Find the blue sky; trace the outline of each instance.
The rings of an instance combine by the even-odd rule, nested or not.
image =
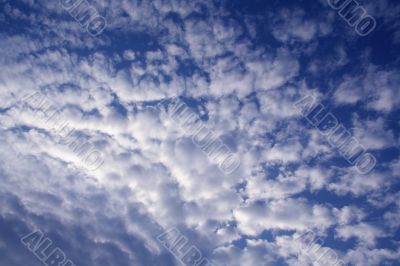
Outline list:
[[[104,27],[82,25],[65,6],[77,1],[0,0],[0,266],[45,265],[20,241],[24,236],[39,230],[54,243],[47,251],[49,256],[56,246],[65,254],[65,260],[58,265],[157,266],[183,265],[181,259],[156,238],[173,227],[202,253],[203,261],[183,264],[200,266],[339,265],[400,265],[400,158],[400,89],[400,2],[391,0],[357,2],[376,22],[376,27],[366,36],[361,36],[329,5],[333,0],[270,1],[250,0],[219,1],[153,0],[92,0],[85,2],[94,13],[90,19],[105,22]],[[296,106],[297,101],[312,95],[315,104],[321,103],[376,162],[371,172],[363,173],[343,156],[316,127],[309,123]],[[223,159],[209,155],[212,140],[222,144],[239,164],[233,173],[227,173]],[[313,232],[323,243],[310,253],[301,241],[305,232]],[[184,114],[172,114],[177,101],[197,120],[186,128],[180,127]],[[200,147],[192,130],[201,125],[212,137],[205,137],[206,146]],[[337,254],[337,261],[328,258],[318,261],[324,249]]]

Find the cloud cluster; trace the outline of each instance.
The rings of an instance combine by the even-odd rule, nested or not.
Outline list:
[[[369,61],[356,73],[332,77],[325,73],[341,73],[351,60],[342,42],[328,36],[334,32],[331,11],[313,16],[311,9],[290,6],[267,10],[261,16],[244,14],[249,11],[244,5],[238,14],[227,1],[156,0],[152,1],[111,0],[93,1],[93,5],[107,21],[107,27],[96,39],[86,33],[58,2],[22,0],[12,1],[2,0],[0,4],[2,10],[0,40],[0,183],[0,239],[1,265],[35,265],[30,254],[18,240],[34,230],[42,230],[77,265],[179,265],[175,257],[156,240],[168,228],[177,228],[214,265],[311,265],[312,259],[299,253],[298,235],[311,230],[330,240],[325,245],[336,251],[346,263],[357,265],[380,265],[400,260],[400,250],[388,244],[400,225],[400,209],[396,192],[399,180],[398,127],[389,121],[397,119],[400,98],[397,87],[399,75],[395,67],[380,67]],[[376,155],[380,164],[369,174],[361,175],[348,166],[317,129],[309,127],[293,104],[307,94],[312,94],[332,108],[333,113],[343,107],[340,117],[355,137]],[[161,103],[170,104],[176,96],[182,100],[193,115],[239,158],[240,166],[229,175],[225,175],[180,127],[178,123],[156,108]],[[89,170],[80,157],[60,140],[52,125],[45,122],[54,111],[102,155],[102,166]],[[37,93],[50,100],[52,105],[32,104],[28,97]],[[327,38],[334,55],[325,57]],[[272,29],[267,37],[263,36],[264,28]],[[326,86],[336,88],[327,93]]]

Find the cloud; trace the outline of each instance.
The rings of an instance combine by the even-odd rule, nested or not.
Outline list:
[[[379,70],[375,66],[371,65],[365,69],[365,74],[353,77],[345,77],[334,94],[335,99],[337,104],[355,104],[361,101],[365,103],[365,107],[368,109],[386,113],[396,110],[399,102],[398,90],[396,89],[395,85],[400,76],[397,71]]]
[[[177,265],[177,261],[155,238],[167,228],[176,227],[215,265],[309,265],[313,259],[299,253],[300,246],[294,238],[306,230],[316,230],[345,260],[356,265],[378,265],[398,258],[398,250],[387,245],[399,226],[398,198],[394,192],[398,181],[398,128],[389,122],[397,117],[398,95],[396,87],[399,75],[395,67],[379,65],[363,53],[364,67],[357,66],[358,55],[348,47],[348,40],[332,38],[333,20],[331,15],[315,14],[306,6],[298,8],[280,3],[249,7],[247,2],[235,3],[207,1],[143,1],[109,0],[92,2],[109,23],[104,33],[93,39],[55,2],[23,0],[2,4],[3,13],[0,23],[5,30],[0,33],[0,170],[1,184],[0,237],[1,265],[40,264],[19,242],[19,238],[36,229],[42,230],[78,265]],[[338,115],[349,122],[353,134],[367,148],[375,151],[380,162],[375,171],[367,175],[360,175],[343,162],[315,128],[308,127],[293,103],[308,93],[314,95],[328,106],[339,109]],[[205,126],[240,158],[240,167],[231,175],[225,175],[193,142],[175,121],[156,108],[160,102],[167,103],[176,97],[181,98]],[[85,168],[83,160],[67,146],[54,129],[55,122],[65,122],[104,155],[104,163],[95,171]],[[49,100],[43,105],[26,97],[35,93]],[[62,114],[50,123],[47,119],[56,111]],[[369,222],[379,216],[383,224]],[[337,88],[333,94],[328,92],[335,84]],[[346,68],[360,69],[343,73]]]
[[[301,231],[310,228],[318,228],[323,230],[329,228],[332,223],[330,210],[320,205],[308,205],[307,201],[299,199],[288,199],[286,200],[281,200],[273,201],[263,204],[254,203],[248,206],[244,206],[234,212],[234,216],[238,222],[238,227],[241,232],[248,235],[256,236],[260,234],[265,230],[297,230]]]
[[[319,35],[325,35],[329,33],[332,29],[331,23],[323,22],[319,22],[306,18],[306,12],[300,8],[295,9],[284,9],[279,11],[277,15],[275,14],[273,15],[272,22],[273,27],[272,32],[273,36],[278,40],[282,42],[292,42],[296,41],[303,42],[309,42],[315,39]]]

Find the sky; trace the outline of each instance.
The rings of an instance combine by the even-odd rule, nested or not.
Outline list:
[[[393,0],[296,0],[59,0],[0,0],[0,266],[41,265],[79,266],[171,266],[178,265],[213,266],[400,265],[400,87],[400,2]],[[357,13],[345,13],[356,7]]]

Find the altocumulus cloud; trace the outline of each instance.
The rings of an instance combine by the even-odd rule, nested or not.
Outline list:
[[[367,36],[361,36],[325,1],[215,1],[157,0],[143,1],[111,0],[67,1],[0,0],[0,254],[0,265],[114,265],[169,266],[182,264],[201,266],[330,265],[397,265],[400,260],[399,127],[399,48],[400,24],[397,18],[400,7],[395,1],[363,1],[362,6],[376,21],[377,27]],[[365,174],[359,173],[318,130],[318,125],[311,127],[295,106],[296,102],[311,94],[376,160],[375,169]],[[237,158],[234,170],[224,173],[210,154],[224,153],[225,149]],[[177,98],[186,107],[179,123],[157,108],[160,104],[171,105]],[[102,156],[100,165],[90,168],[77,151],[86,151],[85,144]],[[68,131],[54,130],[55,122],[66,125],[83,141],[69,143]],[[190,117],[206,128],[207,134],[189,134]],[[306,253],[299,239],[311,231],[315,240]],[[32,102],[28,95],[41,95],[47,102]],[[29,239],[31,232],[40,232],[41,238]],[[313,114],[318,121],[323,121],[325,113]],[[201,148],[192,139],[193,135],[202,143]],[[65,4],[75,7],[66,11]]]

